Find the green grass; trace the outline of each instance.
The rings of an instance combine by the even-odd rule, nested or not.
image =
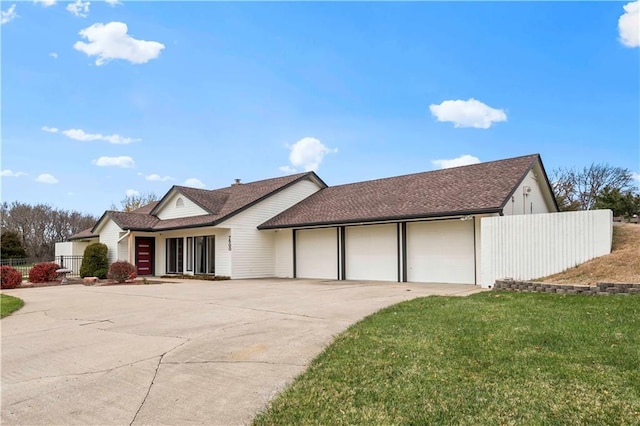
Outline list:
[[[0,294],[0,318],[3,318],[18,310],[23,307],[24,303],[21,299],[11,296],[3,294]]]
[[[269,409],[254,420],[255,425],[286,424],[453,424],[459,425],[536,424],[640,424],[640,296],[571,296],[486,292],[467,297],[428,297],[395,305],[366,318],[337,337],[334,343],[313,361],[309,369],[272,402]]]

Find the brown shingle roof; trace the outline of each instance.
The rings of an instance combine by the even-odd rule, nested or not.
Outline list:
[[[208,190],[179,186],[174,186],[160,201],[151,203],[131,212],[106,211],[93,229],[93,231],[106,215],[110,217],[121,229],[157,231],[180,228],[214,225],[241,211],[268,196],[300,180],[311,178],[325,185],[313,172],[308,172],[242,184],[214,190]],[[210,214],[188,217],[162,220],[155,216],[159,207],[174,189],[178,191],[193,201]]]
[[[92,228],[88,228],[73,235],[69,237],[69,241],[81,239],[94,238],[96,238],[100,236],[92,233]]]
[[[138,208],[131,211],[131,213],[145,214],[149,214],[158,203],[158,201],[153,201],[143,206]]]
[[[262,229],[343,223],[366,222],[384,220],[455,215],[488,212],[499,212],[504,204],[531,168],[539,158],[538,154],[515,158],[395,177],[330,187],[323,189],[259,226]]]

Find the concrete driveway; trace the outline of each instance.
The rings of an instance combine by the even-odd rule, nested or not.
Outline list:
[[[361,318],[391,304],[427,295],[467,295],[481,290],[477,286],[457,285],[378,283],[263,279],[214,282],[188,281],[157,285],[95,287],[75,285],[5,291],[24,300],[25,308],[1,321],[1,382],[1,424],[101,424],[246,424],[316,356],[336,335]]]

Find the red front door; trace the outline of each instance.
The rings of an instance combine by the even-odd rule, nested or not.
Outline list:
[[[153,263],[154,257],[154,251],[155,239],[146,237],[135,237],[135,262],[138,276],[153,275],[154,271]]]

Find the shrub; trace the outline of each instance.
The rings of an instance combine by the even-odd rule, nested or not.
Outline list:
[[[81,278],[94,276],[102,279],[106,278],[107,273],[109,266],[107,254],[108,253],[108,249],[106,245],[102,243],[94,243],[87,246],[84,252],[83,258],[80,270],[80,274]]]
[[[120,283],[122,283],[129,280],[137,278],[136,267],[130,263],[125,261],[118,261],[111,264],[107,274],[107,278],[115,280]]]
[[[57,264],[49,262],[42,262],[34,265],[29,271],[29,282],[34,283],[39,283],[55,281],[59,277],[55,270],[60,269],[60,266]]]
[[[22,275],[19,271],[14,268],[10,266],[0,266],[0,288],[5,289],[10,289],[18,287],[22,282]]]

